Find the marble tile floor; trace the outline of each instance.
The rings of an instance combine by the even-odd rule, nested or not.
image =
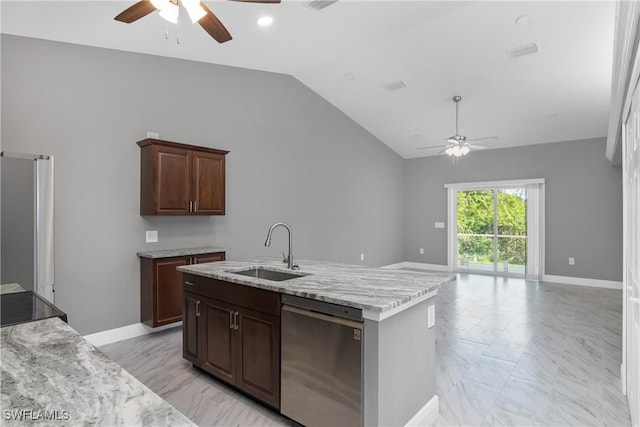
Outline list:
[[[458,280],[440,289],[436,308],[437,352],[436,378],[440,407],[438,426],[492,425],[497,426],[631,426],[626,398],[620,393],[622,291],[576,286],[534,282],[518,279],[466,274],[458,274]]]
[[[533,282],[517,279],[459,273],[458,280],[441,288],[437,296],[436,315],[437,319],[436,368],[437,393],[440,399],[440,415],[437,426],[630,426],[627,400],[620,392],[619,368],[621,360],[621,291]],[[252,400],[191,367],[182,357],[181,328],[172,329],[104,346],[101,350],[197,424],[205,426],[292,426],[291,421],[263,407]]]

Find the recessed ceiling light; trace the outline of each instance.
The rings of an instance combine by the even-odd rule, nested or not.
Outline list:
[[[524,14],[526,15],[522,15],[516,18],[515,22],[517,26],[523,27],[528,25],[531,24],[532,20],[531,16]]]
[[[264,16],[260,18],[259,18],[257,22],[258,24],[259,25],[264,27],[269,26],[273,23],[273,18],[270,16]]]

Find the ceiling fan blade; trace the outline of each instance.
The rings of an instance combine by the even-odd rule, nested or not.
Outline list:
[[[156,10],[155,6],[151,2],[147,0],[141,0],[125,10],[115,17],[114,19],[121,22],[127,23],[131,23],[151,13]]]
[[[417,147],[417,149],[431,149],[436,148],[449,147],[449,144],[445,145],[443,145],[429,146]]]
[[[279,3],[282,1],[280,0],[229,0],[232,1],[240,2],[259,3]]]
[[[489,140],[496,139],[494,140],[499,140],[501,139],[497,136],[493,136],[489,137],[477,138],[468,140],[468,142],[472,142],[484,140]]]
[[[483,150],[489,148],[487,145],[480,144],[476,144],[474,143],[469,145],[469,148],[473,150]]]
[[[198,21],[201,27],[213,38],[220,43],[226,42],[232,39],[232,37],[228,31],[222,23],[201,0],[200,4],[205,11],[206,15]]]

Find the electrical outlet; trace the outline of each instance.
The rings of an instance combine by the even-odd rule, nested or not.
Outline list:
[[[148,230],[150,231],[146,231],[146,243],[151,243],[158,242],[158,234],[157,230]]]
[[[435,305],[432,305],[428,307],[428,328],[432,328],[435,324]]]
[[[569,257],[568,261],[569,265],[574,266],[575,264],[575,258],[573,257]]]
[[[419,252],[422,256],[424,253],[424,248],[420,248],[419,251]]]
[[[364,261],[365,254],[363,253],[361,253],[360,256],[360,261]]]
[[[445,223],[443,222],[435,222],[435,228],[438,229],[444,229],[445,227]]]

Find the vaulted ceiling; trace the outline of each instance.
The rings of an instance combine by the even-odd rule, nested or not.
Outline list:
[[[220,18],[234,38],[220,45],[198,26],[185,19],[179,26],[169,25],[169,37],[165,39],[165,21],[155,12],[130,25],[114,21],[113,17],[136,1],[6,1],[1,2],[2,33],[290,74],[345,113],[406,159],[437,154],[441,149],[419,150],[420,146],[440,145],[455,132],[454,94],[464,97],[460,105],[460,133],[471,139],[497,135],[501,139],[487,143],[490,149],[606,136],[610,98],[615,6],[614,1],[412,1],[340,0],[319,11],[298,0],[283,0],[281,4],[258,4],[218,0],[204,2]],[[535,43],[539,52],[511,59],[508,50]],[[272,26],[263,29],[255,23],[264,14],[274,18]],[[406,87],[389,92],[384,86],[401,81]],[[179,32],[180,44],[175,43]]]

